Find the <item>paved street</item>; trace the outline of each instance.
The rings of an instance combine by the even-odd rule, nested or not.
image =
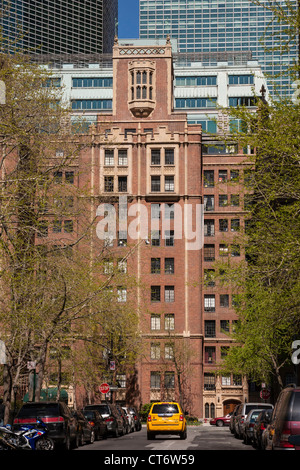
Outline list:
[[[109,438],[105,440],[98,441],[91,445],[87,445],[78,449],[83,451],[86,450],[120,451],[141,450],[156,453],[160,451],[168,451],[172,452],[181,451],[218,450],[255,450],[251,445],[245,445],[242,440],[236,439],[230,432],[228,427],[220,428],[208,425],[202,426],[192,426],[188,427],[188,436],[186,440],[181,440],[176,436],[158,436],[152,441],[147,440],[145,425],[141,431],[130,434],[117,438]]]

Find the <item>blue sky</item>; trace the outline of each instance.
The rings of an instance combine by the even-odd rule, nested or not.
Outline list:
[[[133,38],[139,38],[139,0],[118,0],[119,17],[118,20],[119,24],[118,25],[118,36],[120,39]]]

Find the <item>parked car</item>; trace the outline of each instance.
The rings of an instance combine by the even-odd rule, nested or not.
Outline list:
[[[123,421],[123,434],[128,434],[129,432],[129,421],[127,415],[123,409],[120,405],[116,404],[117,411],[118,411]]]
[[[264,432],[267,428],[267,427],[270,422],[272,415],[273,410],[269,409],[261,411],[257,418],[256,418],[253,430],[253,443],[252,441],[253,446],[260,450],[264,450],[264,443],[263,436]]]
[[[129,408],[125,406],[122,407],[127,417],[129,425],[129,432],[131,433],[135,431],[135,424],[134,417],[132,413],[130,413]]]
[[[85,419],[89,421],[88,422],[92,428],[94,432],[95,440],[99,440],[100,438],[105,439],[107,438],[108,434],[107,425],[103,418],[97,410],[84,410],[83,412]]]
[[[253,409],[273,409],[273,405],[271,404],[263,403],[259,403],[255,402],[257,403],[245,403],[240,405],[237,411],[237,412],[234,424],[234,436],[237,438],[242,438],[244,433],[244,423],[247,416],[249,412]]]
[[[47,425],[49,432],[49,436],[53,441],[55,446],[64,445],[65,449],[69,450],[73,447],[78,447],[79,443],[79,436],[77,432],[77,422],[66,403],[61,401],[57,402],[48,402],[39,402],[25,403],[19,411],[14,421],[13,428],[17,430],[24,424],[36,423],[37,418],[40,418]]]
[[[79,436],[79,445],[83,446],[87,442],[91,444],[95,441],[95,434],[93,426],[92,426],[81,411],[75,410],[71,412],[76,419],[77,423],[77,432]]]
[[[234,410],[231,416],[229,424],[229,429],[232,434],[234,433],[235,421],[239,407],[242,405],[240,404],[238,404],[234,409]]]
[[[124,427],[123,420],[121,417],[114,404],[100,403],[101,404],[88,405],[84,407],[84,412],[90,410],[94,410],[98,411],[103,418],[107,426],[108,435],[109,434],[117,437],[124,434]]]
[[[249,444],[252,443],[253,439],[253,434],[255,423],[255,421],[261,412],[263,410],[259,409],[252,409],[248,414],[244,422],[243,439],[245,444]]]
[[[133,417],[135,425],[135,431],[140,431],[142,428],[141,419],[139,414],[137,410],[134,406],[129,406],[128,408],[130,413]]]
[[[214,418],[210,420],[210,424],[213,425],[217,425],[215,426],[221,427],[225,425],[229,425],[232,413],[230,413],[226,415],[226,416]]]
[[[152,404],[150,410],[147,421],[147,439],[153,439],[158,434],[175,434],[179,435],[181,439],[186,439],[187,435],[187,426],[185,417],[183,412],[179,404],[174,402],[158,402]]]
[[[297,448],[291,436],[300,435],[300,387],[289,386],[282,390],[276,402],[268,430],[267,441],[268,441],[267,450],[291,450]]]

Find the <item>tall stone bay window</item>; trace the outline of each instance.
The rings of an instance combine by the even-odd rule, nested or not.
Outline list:
[[[155,106],[155,89],[154,85],[155,81],[155,63],[150,60],[138,60],[129,62],[129,81],[130,85],[129,96],[129,108],[135,117],[149,117]]]

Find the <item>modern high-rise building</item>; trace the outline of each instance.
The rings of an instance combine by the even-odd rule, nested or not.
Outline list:
[[[178,51],[190,54],[198,53],[200,60],[208,53],[235,51],[251,51],[253,59],[259,61],[265,75],[276,76],[275,83],[279,93],[291,92],[291,80],[286,76],[276,77],[287,71],[287,67],[296,61],[298,54],[296,43],[289,52],[271,51],[267,54],[260,40],[268,27],[266,46],[271,49],[278,44],[278,32],[284,33],[284,25],[279,25],[276,20],[272,22],[272,12],[262,6],[255,5],[251,0],[140,0],[140,39],[155,39],[164,38],[169,34],[171,38],[176,38],[178,42]],[[278,0],[278,5],[284,9],[285,0]],[[276,90],[269,79],[269,91]],[[292,0],[291,4],[295,4],[296,9],[296,0]]]
[[[3,29],[3,36],[9,40],[9,48],[11,52],[15,46],[23,51],[41,54],[88,54],[112,52],[116,21],[118,14],[118,0],[45,0],[41,1],[35,0],[15,0],[11,1],[1,0],[1,9],[3,14],[0,23]]]

